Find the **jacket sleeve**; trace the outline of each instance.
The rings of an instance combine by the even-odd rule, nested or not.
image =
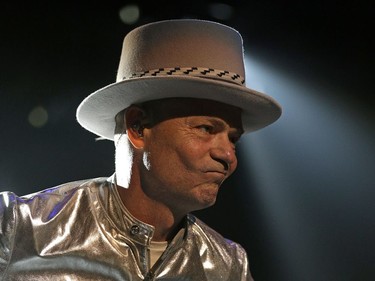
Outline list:
[[[2,280],[6,273],[6,270],[11,257],[12,252],[15,233],[16,219],[15,211],[16,201],[14,193],[10,192],[1,192],[0,195],[0,280]]]

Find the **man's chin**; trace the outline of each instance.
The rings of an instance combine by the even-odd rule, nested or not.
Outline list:
[[[219,189],[219,185],[215,184],[211,184],[213,185],[206,186],[200,191],[200,195],[198,199],[201,206],[200,210],[201,209],[207,208],[213,206],[216,202],[217,197]]]

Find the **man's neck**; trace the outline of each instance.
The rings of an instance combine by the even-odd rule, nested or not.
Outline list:
[[[143,193],[136,190],[136,187],[123,188],[118,186],[117,189],[121,199],[124,205],[127,209],[134,217],[143,222],[151,225],[155,227],[155,230],[153,238],[154,241],[171,241],[181,227],[184,216],[183,214],[177,215],[171,211],[172,210],[165,205],[148,197]]]

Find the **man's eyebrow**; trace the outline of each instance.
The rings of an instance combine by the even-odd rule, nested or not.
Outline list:
[[[208,116],[207,115],[207,119],[215,125],[220,127],[222,128],[229,127],[230,131],[235,133],[239,135],[240,137],[244,132],[244,131],[242,127],[233,127],[229,124],[223,120],[219,118]]]

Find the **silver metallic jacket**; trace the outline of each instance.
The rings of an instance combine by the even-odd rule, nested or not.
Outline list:
[[[217,281],[222,280],[239,281],[252,280],[245,251],[240,245],[226,239],[191,215],[187,216],[185,230],[179,232],[153,267],[149,267],[149,245],[155,228],[134,218],[125,208],[115,187],[103,177],[94,180],[69,183],[26,196],[18,197],[13,193],[9,192],[0,193],[0,280],[120,280],[132,281],[145,280],[178,280]]]

